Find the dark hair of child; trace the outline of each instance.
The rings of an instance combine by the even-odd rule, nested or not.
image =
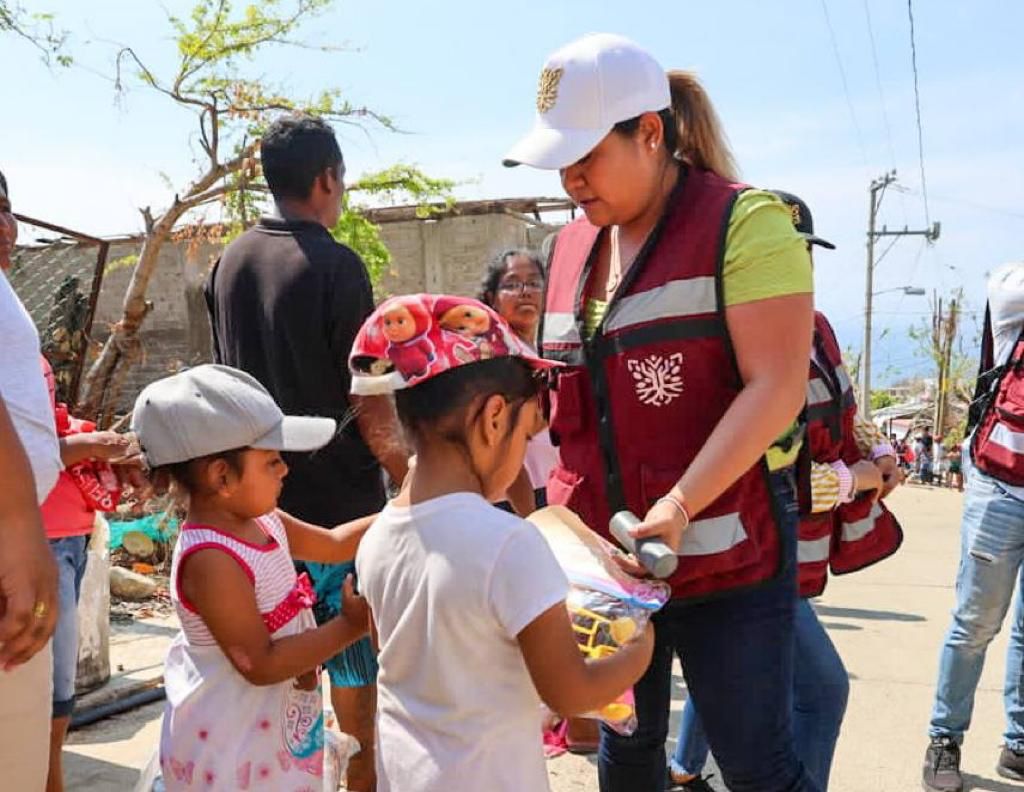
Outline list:
[[[246,448],[237,448],[181,462],[160,466],[149,471],[149,478],[158,494],[170,493],[179,498],[196,493],[199,488],[199,476],[202,470],[217,459],[223,459],[231,471],[238,476],[243,475],[242,455]]]
[[[522,360],[514,357],[499,357],[457,367],[429,379],[411,388],[397,391],[395,397],[398,416],[410,439],[417,440],[432,435],[457,443],[465,443],[464,429],[484,408],[482,404],[477,404],[477,415],[467,416],[467,412],[481,397],[485,400],[492,395],[502,395],[513,407],[511,426],[515,423],[524,404],[540,392],[541,382],[533,370]]]

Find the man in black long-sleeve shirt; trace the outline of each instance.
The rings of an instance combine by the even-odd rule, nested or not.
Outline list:
[[[330,445],[312,455],[286,455],[290,470],[280,500],[281,508],[304,520],[327,527],[380,510],[385,500],[380,464],[397,483],[405,477],[407,462],[391,403],[384,397],[350,397],[347,358],[356,333],[373,308],[373,294],[365,266],[356,253],[335,241],[327,230],[339,221],[344,184],[344,163],[332,129],[320,119],[289,115],[270,126],[261,145],[263,170],[280,216],[264,218],[228,246],[206,285],[216,361],[245,370],[262,382],[286,413],[335,417],[343,427]],[[349,788],[357,792],[373,789],[373,728],[376,664],[368,639],[351,646],[329,662],[332,701],[342,729],[358,738],[364,749],[349,768]],[[318,593],[318,620],[337,613],[341,583],[351,567],[306,564]]]

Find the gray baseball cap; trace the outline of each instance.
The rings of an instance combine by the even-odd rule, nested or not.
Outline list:
[[[311,451],[326,445],[336,433],[336,422],[331,418],[285,416],[268,391],[251,375],[227,366],[208,364],[191,368],[148,385],[137,398],[132,415],[132,429],[137,433],[142,450],[151,468],[182,462],[234,449],[246,447],[296,452]]]

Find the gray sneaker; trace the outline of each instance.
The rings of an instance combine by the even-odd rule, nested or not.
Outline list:
[[[963,782],[960,772],[960,747],[951,737],[933,737],[926,752],[923,768],[923,787],[930,792],[963,792]]]
[[[996,772],[1002,777],[1011,779],[1017,781],[1024,781],[1024,753],[1019,753],[1005,745],[1003,746],[996,768]]]

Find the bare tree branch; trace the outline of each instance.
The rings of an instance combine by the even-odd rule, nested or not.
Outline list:
[[[176,200],[176,207],[184,207],[186,211],[193,209],[210,202],[236,189],[234,185],[225,183],[201,193],[187,196],[183,199]]]

